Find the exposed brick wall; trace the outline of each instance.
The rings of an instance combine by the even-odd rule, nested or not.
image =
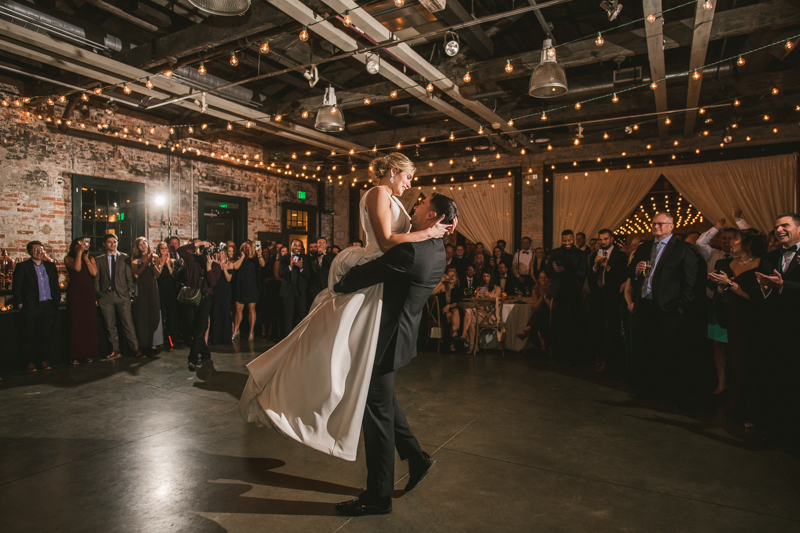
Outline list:
[[[25,244],[31,240],[42,240],[50,257],[63,259],[72,235],[71,174],[80,174],[111,179],[145,183],[146,236],[152,244],[159,239],[161,209],[153,205],[156,196],[172,197],[172,225],[176,233],[184,239],[197,234],[197,193],[208,192],[248,198],[248,236],[254,238],[258,231],[277,232],[281,230],[282,201],[301,203],[317,207],[317,181],[303,182],[265,174],[243,168],[183,159],[179,150],[172,154],[172,188],[170,196],[168,155],[66,135],[47,127],[46,123],[17,109],[0,109],[0,246],[8,249],[13,258],[25,257]],[[257,147],[217,143],[233,153],[261,153]],[[125,117],[125,125],[149,128],[150,124]],[[296,199],[298,190],[307,192],[305,201]],[[12,92],[8,86],[0,86],[7,93]]]

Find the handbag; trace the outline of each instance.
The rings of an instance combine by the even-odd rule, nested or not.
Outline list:
[[[201,274],[199,280],[199,288],[192,288],[185,286],[180,289],[177,298],[178,303],[184,305],[199,306],[202,300],[204,291],[203,285],[205,281],[205,268]]]

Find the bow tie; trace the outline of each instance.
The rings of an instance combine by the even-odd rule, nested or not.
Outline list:
[[[792,253],[796,253],[798,249],[798,245],[794,245],[790,247],[784,249],[783,252],[786,255]]]

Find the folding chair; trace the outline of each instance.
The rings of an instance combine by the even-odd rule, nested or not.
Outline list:
[[[503,301],[500,299],[481,297],[472,297],[471,300],[475,305],[476,335],[473,355],[477,354],[479,347],[481,331],[494,330],[498,339],[503,357],[505,356],[503,343],[501,339],[501,334],[504,330],[504,324],[502,320],[502,309]]]
[[[440,352],[442,338],[441,315],[439,301],[435,296],[431,296],[426,303],[426,307],[428,327],[427,339],[425,344],[426,348],[432,338],[435,338],[437,342],[437,353]],[[436,333],[438,328],[438,337],[432,337],[432,333]]]

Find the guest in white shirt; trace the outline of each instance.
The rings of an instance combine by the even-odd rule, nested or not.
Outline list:
[[[522,248],[515,253],[512,263],[512,274],[516,277],[520,284],[526,287],[532,287],[534,284],[534,280],[531,275],[531,263],[533,259],[533,252],[531,249],[531,239],[524,236],[521,242]]]

